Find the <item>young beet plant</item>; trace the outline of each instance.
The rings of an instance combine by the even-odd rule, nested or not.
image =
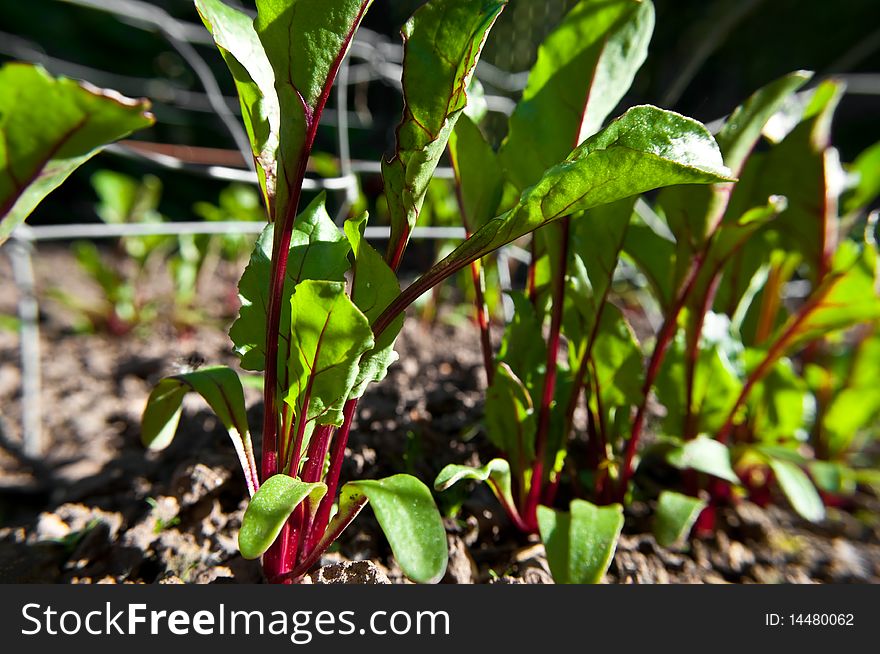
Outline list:
[[[347,221],[342,232],[329,219],[320,196],[297,214],[305,166],[333,77],[370,2],[314,0],[258,2],[255,22],[216,0],[197,0],[196,4],[236,79],[271,224],[260,238],[239,286],[243,309],[229,333],[245,369],[265,371],[262,464],[257,468],[246,423],[241,385],[233,370],[209,368],[163,380],[152,393],[143,417],[143,438],[154,449],[167,445],[177,427],[183,395],[192,390],[204,396],[232,436],[252,496],[238,538],[243,556],[260,557],[269,581],[293,581],[304,574],[369,501],[403,571],[416,581],[436,581],[444,573],[447,557],[445,533],[428,488],[409,475],[340,484],[340,471],[358,400],[370,382],[381,380],[395,357],[393,345],[407,307],[423,293],[502,246],[552,223],[568,223],[591,209],[669,184],[717,182],[729,178],[713,139],[699,123],[652,107],[637,107],[586,140],[574,135],[560,151],[546,154],[533,180],[524,180],[518,199],[497,216],[493,206],[460,246],[401,292],[395,273],[419,215],[430,178],[467,103],[467,88],[487,33],[506,3],[483,0],[431,0],[419,9],[404,27],[404,117],[398,129],[396,154],[382,166],[391,219],[391,239],[384,259],[362,239],[366,216]]]
[[[864,209],[878,193],[873,149],[853,165],[859,184],[842,199],[844,176],[827,135],[840,88],[828,82],[807,94],[795,95],[811,75],[797,71],[758,91],[731,114],[716,137],[725,167],[741,181],[721,180],[709,185],[671,185],[657,194],[651,226],[633,214],[633,199],[589,211],[585,219],[561,221],[535,232],[527,293],[514,295],[516,314],[494,356],[485,319],[479,321],[490,383],[485,407],[487,435],[505,455],[478,469],[452,465],[443,470],[434,484],[442,490],[467,477],[488,482],[515,524],[525,532],[540,531],[556,581],[598,581],[606,569],[623,521],[620,504],[633,495],[656,501],[655,536],[665,546],[680,541],[699,517],[709,527],[715,507],[743,487],[760,500],[773,478],[799,514],[814,521],[824,516],[823,506],[810,478],[831,494],[859,480],[875,484],[877,479],[849,464],[857,433],[864,435],[879,408],[873,393],[865,393],[857,411],[853,407],[876,351],[874,336],[880,309],[875,284],[876,251],[869,219],[869,238],[850,240],[845,232],[864,223]],[[612,105],[622,96],[643,58],[651,28],[651,5],[641,2],[583,2],[579,3],[543,45],[522,100],[512,116],[507,138],[495,154],[474,123],[463,117],[450,144],[466,228],[472,232],[499,201],[505,181],[518,187],[531,182],[528,170],[540,152],[567,137],[580,138],[605,117],[601,106],[592,113],[594,97]],[[645,349],[609,291],[621,255],[632,261],[648,281],[663,324]],[[550,509],[560,481],[576,408],[583,397],[586,415],[586,461],[568,462],[575,493],[596,503],[575,499],[568,514]],[[681,492],[632,485],[639,457],[682,470]],[[784,288],[795,275],[811,290],[801,302],[784,302]],[[652,396],[664,409],[663,419],[649,421]],[[763,135],[772,145],[767,153],[752,153]],[[478,318],[487,315],[476,293]],[[806,378],[800,377],[791,357],[795,357]],[[849,358],[831,365],[842,350]],[[639,107],[605,129],[612,130]],[[472,275],[480,291],[479,268]]]
[[[876,195],[876,171],[857,161],[858,186],[851,192],[836,150],[830,144],[830,124],[843,88],[836,82],[825,82],[808,92],[794,93],[810,76],[799,71],[762,88],[733,113],[719,136],[728,165],[741,176],[737,184],[717,187],[703,197],[683,188],[661,193],[655,206],[674,238],[662,246],[644,230],[625,247],[646,273],[668,318],[681,315],[681,330],[662,330],[653,355],[658,400],[668,409],[661,427],[667,459],[685,469],[690,493],[706,487],[712,504],[703,514],[702,527],[711,526],[714,506],[726,500],[738,485],[760,504],[769,500],[770,481],[775,482],[797,512],[811,521],[824,517],[823,502],[815,487],[840,495],[847,480],[867,479],[848,464],[858,433],[864,433],[877,413],[876,400],[869,391],[854,412],[851,387],[864,385],[864,356],[871,357],[870,338],[880,318],[880,300],[877,295],[874,220],[866,220],[865,209]],[[765,152],[750,152],[762,135],[769,145]],[[805,288],[801,298],[787,298],[789,288]]]
[[[621,481],[613,450],[631,422],[629,405],[640,402],[641,351],[621,311],[607,299],[637,195],[645,190],[674,185],[730,181],[714,140],[702,126],[687,118],[651,107],[635,107],[600,131],[604,121],[625,94],[645,57],[655,20],[651,2],[581,0],[542,45],[523,96],[510,119],[507,136],[496,153],[468,117],[461,118],[450,147],[466,230],[478,232],[511,188],[530,194],[536,181],[540,188],[544,168],[576,145],[575,153],[590,152],[594,163],[585,180],[595,192],[607,184],[618,185],[617,201],[597,207],[563,206],[559,221],[534,232],[527,292],[513,294],[516,315],[506,329],[497,357],[493,352],[481,291],[482,282],[476,262],[472,269],[489,388],[485,407],[487,436],[504,454],[478,470],[451,464],[439,474],[434,486],[442,491],[463,478],[487,481],[515,525],[525,532],[541,532],[554,576],[559,583],[597,581],[605,572],[623,523]],[[577,498],[567,514],[551,509],[559,484],[580,398],[586,397],[590,452],[585,468],[592,471],[595,504]],[[622,174],[605,180],[601,170],[612,163]],[[560,356],[563,342],[567,344],[566,356]]]

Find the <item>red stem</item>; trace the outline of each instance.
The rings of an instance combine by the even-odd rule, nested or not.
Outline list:
[[[621,502],[625,496],[627,487],[633,473],[632,465],[646,417],[648,397],[651,389],[658,374],[666,353],[674,337],[677,327],[678,317],[686,302],[695,284],[703,265],[704,257],[700,253],[694,259],[683,283],[677,298],[666,317],[657,338],[655,346],[649,361],[642,389],[642,397],[633,422],[630,438],[627,443],[618,496]]]
[[[555,393],[558,364],[558,354],[563,314],[565,283],[569,244],[570,218],[566,216],[561,223],[560,263],[554,282],[550,331],[547,344],[547,358],[544,384],[536,431],[536,453],[532,468],[532,474],[523,514],[524,520],[532,532],[537,529],[537,510],[542,494],[546,450],[551,414],[551,407]]]
[[[339,483],[345,450],[358,400],[351,399],[346,402],[343,411],[343,423],[333,436],[330,465],[326,479],[327,491],[320,503],[313,521],[305,550],[309,553],[308,556],[323,536],[329,522],[330,513],[332,508]]]
[[[809,302],[802,306],[796,317],[782,335],[773,343],[760,363],[748,377],[741,391],[716,437],[720,442],[725,443],[733,430],[735,417],[739,409],[748,397],[754,385],[763,379],[775,363],[784,353],[791,339],[796,335],[800,327],[826,295],[828,289],[817,291],[817,293]]]

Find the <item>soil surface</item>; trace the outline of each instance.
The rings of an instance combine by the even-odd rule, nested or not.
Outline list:
[[[245,505],[246,488],[224,429],[198,397],[187,398],[179,432],[171,446],[160,453],[146,452],[139,442],[139,416],[151,388],[161,377],[198,362],[236,365],[225,331],[233,316],[237,266],[222,266],[202,296],[203,328],[173,327],[165,319],[122,334],[73,332],[69,310],[48,300],[41,304],[42,413],[45,456],[33,461],[20,447],[21,383],[18,334],[0,330],[0,582],[125,583],[217,583],[262,581],[260,566],[237,555],[236,537]],[[827,521],[813,526],[783,508],[764,509],[744,501],[720,510],[715,534],[692,539],[677,551],[658,546],[650,534],[650,505],[638,503],[628,509],[623,536],[605,580],[609,583],[807,583],[880,581],[880,531],[876,498],[860,497],[853,512],[830,509]],[[446,463],[478,464],[494,455],[480,428],[482,393],[485,381],[473,325],[422,324],[416,316],[409,320],[398,342],[399,359],[384,382],[372,386],[361,403],[342,476],[374,478],[405,471],[430,482]],[[552,583],[542,545],[516,533],[484,485],[444,493],[437,498],[446,518],[451,561],[444,583]],[[367,508],[306,581],[316,583],[404,583],[372,514]],[[99,296],[62,247],[39,250],[37,269],[40,298],[62,282],[66,291],[93,300]],[[6,260],[0,261],[0,314],[14,314],[16,294]],[[246,389],[251,427],[258,434],[262,409],[259,390]]]

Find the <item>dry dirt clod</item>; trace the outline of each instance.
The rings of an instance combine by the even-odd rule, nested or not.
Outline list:
[[[376,564],[368,560],[361,561],[345,561],[324,566],[307,576],[308,583],[317,584],[390,584],[391,582],[386,574],[380,570]]]

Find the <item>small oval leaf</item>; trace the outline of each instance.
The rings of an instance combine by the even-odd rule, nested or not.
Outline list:
[[[729,449],[722,443],[704,436],[701,436],[674,448],[667,453],[666,458],[669,464],[681,470],[691,469],[711,475],[735,484],[739,484],[739,479],[731,466]]]
[[[309,497],[313,506],[317,506],[318,502],[326,492],[327,488],[324,483],[306,483],[284,474],[278,474],[265,481],[250,501],[243,518],[238,540],[241,554],[245,559],[255,559],[261,556],[272,544],[278,536],[284,524],[298,505]]]
[[[687,536],[706,504],[703,500],[672,491],[665,490],[660,494],[654,518],[653,530],[655,538],[662,547],[671,547],[679,545]]]
[[[419,583],[437,583],[445,573],[448,561],[448,550],[445,530],[438,510],[429,489],[419,480],[409,475],[399,474],[380,480],[365,480],[350,482],[343,487],[341,496],[355,492],[368,498],[378,521],[390,544],[396,560],[407,577]]]
[[[780,487],[796,512],[805,519],[814,522],[821,521],[825,516],[824,505],[821,498],[809,477],[796,464],[778,459],[770,459],[769,464]]]

